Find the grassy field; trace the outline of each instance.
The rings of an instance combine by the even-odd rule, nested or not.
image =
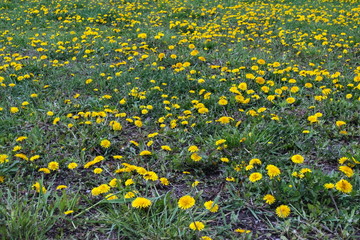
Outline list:
[[[0,4],[0,239],[202,239],[360,239],[360,174],[360,2],[356,0],[268,0],[262,1],[206,0],[59,0],[2,0]]]

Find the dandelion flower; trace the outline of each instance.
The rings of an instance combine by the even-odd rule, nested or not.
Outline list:
[[[193,145],[189,147],[188,150],[190,152],[195,153],[193,152],[198,152],[199,150],[199,148],[197,146]]]
[[[160,180],[161,184],[165,186],[169,185],[169,182],[167,178],[160,178]]]
[[[14,114],[18,112],[19,112],[19,108],[15,107],[11,107],[10,110],[10,112]]]
[[[266,203],[270,205],[274,203],[276,200],[274,196],[270,194],[268,194],[264,196],[263,199]]]
[[[255,159],[251,159],[249,162],[249,165],[261,165],[262,163],[260,159],[254,158]]]
[[[255,182],[258,181],[262,179],[262,174],[258,172],[254,172],[256,173],[252,173],[249,177],[249,179],[251,182]]]
[[[281,174],[281,172],[279,168],[273,165],[267,165],[267,167],[266,168],[268,172],[267,173],[270,178],[271,179]]]
[[[73,162],[71,163],[69,163],[67,167],[69,167],[67,168],[71,170],[74,169],[79,165],[77,163]]]
[[[324,187],[327,189],[331,189],[335,187],[336,186],[332,183],[328,183],[324,184]]]
[[[119,198],[115,195],[113,194],[109,194],[105,196],[105,199],[108,200],[114,200]]]
[[[280,205],[280,206],[276,208],[276,215],[277,213],[278,217],[283,218],[285,218],[289,216],[291,211],[291,209],[286,205]]]
[[[135,193],[131,192],[129,192],[125,194],[124,198],[129,199],[130,198],[134,198],[135,197]]]
[[[141,154],[138,155],[143,156],[148,156],[153,154],[149,151],[145,150],[139,153]]]
[[[0,164],[1,164],[5,163],[9,161],[8,156],[9,155],[4,154],[0,154]]]
[[[233,230],[238,233],[251,233],[251,230],[241,229],[238,228],[238,229]]]
[[[58,185],[56,188],[56,190],[59,190],[69,188],[65,185]]]
[[[340,165],[339,170],[344,173],[348,178],[349,176],[349,178],[353,176],[354,174],[353,170],[349,167],[347,166],[341,166]]]
[[[131,205],[133,206],[131,207],[138,208],[146,208],[150,206],[151,205],[151,201],[148,199],[141,197],[137,197],[137,198],[133,200]]]
[[[51,171],[47,168],[41,168],[37,171],[42,172],[46,174],[49,174],[50,172]]]
[[[52,170],[53,171],[54,171],[59,169],[59,163],[55,161],[51,161],[53,162],[48,163],[48,169]]]
[[[100,168],[96,168],[92,171],[96,174],[101,174],[103,171],[104,170]]]
[[[335,186],[337,190],[342,192],[345,193],[350,193],[352,191],[352,187],[351,183],[350,183],[346,180],[342,179],[336,183]]]
[[[218,204],[216,204],[212,201],[208,201],[204,203],[205,208],[211,212],[217,212],[219,208]]]
[[[178,204],[179,208],[184,209],[188,209],[194,206],[195,202],[195,199],[192,197],[188,195],[186,195],[182,197],[178,200]]]
[[[202,222],[198,221],[194,221],[196,222],[192,222],[189,226],[189,228],[195,231],[198,230],[196,231],[200,231],[204,229],[205,227],[205,226]]]
[[[291,157],[291,161],[295,163],[300,164],[304,162],[304,158],[300,155],[294,155]]]
[[[105,139],[101,141],[100,144],[101,146],[105,148],[109,148],[111,146],[111,142],[109,140]]]
[[[196,153],[192,153],[194,154],[191,154],[191,159],[196,162],[201,160],[203,158]]]
[[[340,126],[346,125],[346,122],[342,121],[336,121],[336,126],[338,127],[342,127]]]
[[[37,182],[31,186],[37,191],[35,192],[42,193],[46,193],[46,191],[47,191],[45,187],[43,186],[38,182]]]

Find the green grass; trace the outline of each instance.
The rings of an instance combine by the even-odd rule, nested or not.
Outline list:
[[[0,239],[289,239],[355,239],[359,237],[359,185],[360,140],[359,115],[360,86],[359,1],[327,1],[288,0],[274,1],[121,1],[65,0],[56,2],[46,0],[16,1],[5,0],[0,5]],[[196,204],[185,211],[178,206],[179,198],[186,195],[194,197]],[[137,209],[131,205],[137,196],[151,200],[151,206]],[[279,217],[275,210],[282,205],[290,207],[290,216]],[[215,212],[208,211],[203,204],[213,200],[220,208]],[[188,226],[195,221],[200,221],[206,226],[201,231],[193,230]],[[281,170],[279,176],[271,177],[267,169],[270,164]],[[276,200],[272,205],[262,200],[266,194],[272,194]],[[301,155],[305,162],[297,164],[290,160],[295,155]],[[262,174],[261,180],[252,183],[253,173]],[[102,139],[111,141],[109,147],[101,146]],[[199,147],[196,153],[189,151],[190,145]],[[340,179],[346,180],[347,187],[340,188]],[[261,164],[250,164],[253,159],[260,159]],[[328,189],[324,186],[330,183],[338,186]],[[69,163],[76,163],[77,167],[70,169]],[[117,199],[107,200],[112,193]],[[120,124],[121,128],[113,129],[114,124]],[[311,123],[311,115],[318,121]]]

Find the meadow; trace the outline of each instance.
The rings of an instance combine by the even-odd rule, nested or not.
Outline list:
[[[236,0],[2,0],[0,4],[0,239],[202,239],[360,239],[360,179],[359,175],[360,147],[360,2],[356,0],[266,0],[262,1]]]

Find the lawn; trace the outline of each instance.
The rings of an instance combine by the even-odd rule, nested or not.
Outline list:
[[[268,0],[262,1],[206,0],[2,0],[0,4],[0,239],[190,239],[360,239],[360,2],[356,0]]]

